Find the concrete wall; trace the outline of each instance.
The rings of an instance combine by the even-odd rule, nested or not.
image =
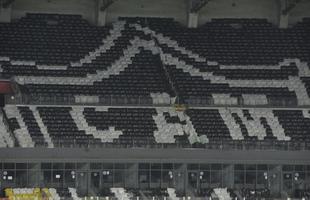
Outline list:
[[[107,21],[109,22],[114,21],[120,16],[129,16],[136,17],[134,16],[151,17],[172,17],[179,21],[185,25],[187,24],[187,0],[155,0],[157,1],[151,0],[117,0],[112,6],[108,8]]]
[[[93,23],[95,22],[95,16],[96,0],[15,0],[15,1],[12,8],[12,18],[14,19],[19,18],[23,16],[28,12],[46,13],[50,13],[73,14],[81,14],[84,18]]]
[[[278,24],[279,6],[278,8],[279,2],[276,0],[217,0],[215,1],[211,1],[200,11],[199,24],[203,24],[213,18],[267,18],[271,23]],[[234,2],[235,6],[231,6]]]
[[[292,25],[299,21],[301,21],[303,17],[310,17],[310,1],[301,1],[291,12],[289,16],[289,25]]]

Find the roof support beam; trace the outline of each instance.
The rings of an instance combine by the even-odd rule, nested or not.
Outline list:
[[[190,12],[192,13],[196,13],[200,11],[209,1],[210,0],[191,0],[190,3]]]
[[[116,0],[102,0],[101,7],[100,5],[100,10],[103,12],[104,11],[113,4]]]
[[[188,23],[187,23],[189,28],[196,28],[198,26],[199,12],[210,0],[189,0],[188,3],[189,3],[188,6]]]
[[[106,19],[108,7],[109,7],[116,1],[114,0],[95,0],[97,1],[96,8],[96,17],[95,21],[96,19],[96,24],[99,26],[105,26],[106,24]]]
[[[288,15],[302,0],[287,0],[286,6],[284,10],[282,10],[282,14],[284,15]]]
[[[280,5],[279,22],[279,27],[282,28],[286,28],[288,27],[289,15],[294,8],[300,3],[304,0],[280,0]]]

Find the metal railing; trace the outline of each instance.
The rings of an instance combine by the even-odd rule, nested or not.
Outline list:
[[[176,104],[183,104],[192,107],[205,107],[203,106],[212,107],[258,107],[271,108],[275,107],[279,108],[296,107],[305,107],[309,108],[310,106],[298,106],[295,100],[282,98],[281,100],[269,101],[267,105],[249,105],[245,104],[242,98],[238,98],[238,103],[233,105],[220,104],[216,104],[212,98],[198,98],[192,97],[187,99],[183,99],[178,97],[168,100],[167,99],[163,102],[155,102],[150,96],[134,95],[99,95],[96,101],[80,101],[76,99],[73,95],[68,94],[54,95],[56,94],[46,95],[42,95],[38,94],[34,95],[23,92],[18,94],[17,96],[6,96],[6,103],[11,104],[21,104],[44,105],[86,105],[109,106],[168,106]]]
[[[235,150],[270,150],[293,151],[310,151],[310,142],[303,142],[281,141],[250,141],[252,142],[244,141],[223,141],[211,142],[204,144],[195,144],[173,143],[154,143],[154,141],[151,141],[143,143],[133,142],[131,143],[129,142],[125,144],[123,143],[119,143],[116,141],[112,143],[94,143],[93,140],[83,140],[83,142],[74,140],[68,141],[53,141],[54,147],[57,148],[110,148],[137,148],[160,149],[176,149],[180,148],[195,149],[204,149],[224,151]],[[46,147],[44,146],[36,145],[36,147]]]

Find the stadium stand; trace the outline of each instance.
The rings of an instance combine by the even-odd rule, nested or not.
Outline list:
[[[309,19],[305,19],[288,29],[279,29],[264,19],[213,19],[197,29],[186,28],[170,18],[158,18],[121,17],[111,25],[100,27],[91,25],[79,15],[41,14],[29,14],[13,23],[0,23],[0,78],[10,79],[20,92],[11,98],[0,113],[0,148],[12,148],[17,147],[50,149],[80,147],[84,148],[111,147],[171,147],[223,149],[262,149],[300,150],[310,150],[310,108],[310,72]],[[41,178],[55,186],[59,182],[59,187],[46,189],[32,188],[10,188],[5,164],[0,162],[0,172],[7,197],[21,197],[27,199],[45,195],[54,199],[68,199],[79,200],[87,194],[114,199],[185,199],[188,191],[177,188],[166,187],[172,180],[177,187],[180,176],[188,181],[193,179],[191,197],[219,199],[253,198],[257,197],[268,198],[272,195],[270,191],[272,181],[280,177],[290,185],[292,180],[305,180],[310,170],[309,166],[299,171],[298,167],[294,167],[287,176],[276,173],[281,166],[271,166],[262,169],[253,175],[252,169],[240,170],[242,186],[237,188],[239,176],[227,184],[223,184],[225,175],[232,171],[238,173],[235,163],[224,169],[223,165],[216,163],[204,168],[190,169],[190,164],[185,164],[181,167],[162,168],[151,171],[151,167],[141,170],[138,164],[129,163],[126,170],[116,168],[117,164],[107,170],[103,167],[92,168],[90,163],[79,169],[84,176],[85,171],[90,170],[89,177],[85,175],[86,183],[92,182],[91,173],[99,174],[96,184],[105,187],[97,190],[90,186],[86,192],[74,187],[62,187],[68,178],[78,176],[74,170],[58,173],[58,168],[51,167],[46,169],[41,166],[30,170],[44,173],[51,169],[56,171]],[[145,186],[149,190],[142,192],[141,186],[156,179],[152,172],[169,183],[157,187]],[[129,178],[122,178],[122,184],[115,184],[116,173],[129,174],[138,177],[139,182],[131,185]],[[296,195],[301,197],[310,196],[306,187],[294,186]],[[248,183],[248,177],[244,177],[248,171],[255,177],[254,182]],[[18,178],[17,171],[10,179]],[[137,172],[130,172],[131,168],[138,168]],[[83,179],[78,177],[77,182]]]
[[[269,23],[263,20],[242,19],[238,20],[215,20],[197,29],[186,29],[170,19],[150,18],[146,20],[139,18],[122,18],[110,28],[101,28],[109,30],[109,34],[102,34],[101,41],[96,41],[97,46],[83,54],[84,58],[79,60],[73,56],[70,64],[54,66],[52,62],[43,67],[34,60],[17,61],[25,58],[9,57],[9,53],[1,53],[2,67],[2,76],[7,77],[14,75],[17,82],[25,86],[30,94],[41,97],[41,101],[49,102],[51,97],[60,102],[64,101],[86,103],[112,103],[105,101],[115,98],[114,102],[121,104],[127,103],[164,104],[174,103],[176,94],[180,103],[207,105],[211,104],[226,105],[271,105],[284,106],[309,105],[309,95],[307,91],[307,78],[310,74],[309,70],[307,56],[309,48],[305,43],[308,28],[306,20],[292,28],[285,30],[275,28]],[[53,27],[58,25],[45,24],[40,22],[42,15],[38,15],[38,24],[44,32],[44,27]],[[265,48],[255,48],[247,44],[254,40]],[[90,25],[84,27],[82,22],[75,24],[76,28],[88,28],[96,33]],[[212,53],[196,53],[202,49],[212,49]],[[26,19],[31,21],[36,15],[27,15]],[[46,19],[55,19],[54,15],[45,15]],[[65,39],[62,35],[56,36],[61,41]],[[22,19],[19,23],[29,26]],[[242,39],[238,39],[243,34],[248,34]],[[15,24],[5,25],[14,28]],[[114,97],[102,98],[109,95]],[[210,32],[209,26],[214,28]],[[220,49],[226,49],[222,53]],[[142,67],[146,64],[148,68]]]

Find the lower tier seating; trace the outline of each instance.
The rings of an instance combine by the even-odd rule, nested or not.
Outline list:
[[[247,142],[259,142],[263,141],[276,142],[276,141],[283,142],[310,143],[310,117],[309,110],[305,109],[280,109],[258,108],[191,108],[184,111],[177,111],[173,108],[169,107],[128,107],[80,106],[23,106],[7,105],[4,109],[8,118],[9,127],[21,147],[28,147],[43,146],[51,148],[58,146],[87,146],[107,144],[138,145],[169,144],[180,144],[184,145],[195,144],[204,144],[218,142],[230,142],[234,141]],[[5,138],[6,133],[0,137]]]

